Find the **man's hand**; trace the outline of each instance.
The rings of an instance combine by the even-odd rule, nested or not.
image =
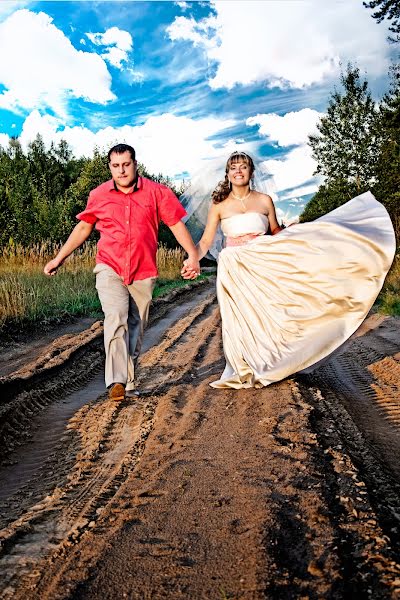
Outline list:
[[[56,275],[58,269],[61,265],[60,261],[55,258],[50,261],[45,265],[44,269],[44,273],[49,276],[53,276]]]
[[[183,267],[181,271],[181,274],[184,279],[189,279],[194,280],[200,273],[200,265],[197,257],[193,257],[189,256],[183,263]]]
[[[47,263],[44,268],[44,273],[49,276],[52,276],[56,275],[58,268],[61,266],[68,256],[88,239],[95,225],[84,221],[80,221],[74,228],[65,244],[61,248],[56,257]]]
[[[184,279],[195,279],[200,273],[200,267],[197,249],[196,248],[188,230],[182,221],[178,221],[175,225],[169,227],[178,242],[188,254],[188,258],[183,263],[183,267],[181,271],[181,274]]]

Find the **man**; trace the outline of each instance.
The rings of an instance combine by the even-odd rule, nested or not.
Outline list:
[[[116,401],[135,395],[135,368],[141,345],[157,275],[156,258],[159,221],[163,221],[171,230],[177,241],[187,253],[186,267],[191,273],[184,278],[195,278],[200,271],[196,248],[186,227],[181,220],[187,213],[169,188],[138,175],[134,148],[125,144],[119,144],[109,149],[108,158],[112,179],[90,191],[86,209],[76,216],[80,220],[55,258],[46,264],[43,271],[47,275],[55,275],[59,267],[71,253],[87,240],[94,227],[100,232],[96,260],[96,287],[104,314],[104,341],[106,357],[105,377],[109,398]]]

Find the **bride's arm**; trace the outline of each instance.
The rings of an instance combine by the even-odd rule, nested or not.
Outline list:
[[[214,240],[217,230],[218,225],[220,221],[220,208],[218,204],[212,204],[209,210],[208,214],[207,221],[204,232],[201,238],[196,247],[198,252],[198,258],[199,260],[204,257],[211,246]]]
[[[271,233],[273,236],[283,230],[282,229],[279,225],[278,221],[277,220],[275,207],[271,197],[269,195],[265,195],[265,199],[266,205],[268,212],[268,217]]]
[[[196,246],[196,249],[199,261],[206,255],[214,239],[220,219],[219,205],[212,204],[208,213],[206,226],[202,237]],[[183,261],[183,267],[181,271],[181,274],[184,279],[194,279],[197,275],[188,265],[188,260]]]

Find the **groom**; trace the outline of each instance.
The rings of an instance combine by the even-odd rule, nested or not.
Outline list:
[[[159,222],[163,221],[170,229],[178,242],[189,255],[185,262],[191,273],[184,278],[194,279],[200,271],[196,248],[186,227],[181,219],[187,214],[175,195],[168,187],[139,176],[134,148],[126,144],[117,144],[108,151],[108,163],[112,178],[90,192],[86,209],[77,215],[78,223],[54,259],[47,263],[43,270],[46,275],[54,275],[68,256],[85,242],[95,227],[100,233],[96,258],[96,287],[104,314],[105,378],[109,399],[119,401],[139,394],[135,391],[135,369],[141,346],[157,275],[156,258]]]

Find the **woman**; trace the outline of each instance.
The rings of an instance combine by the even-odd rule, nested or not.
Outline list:
[[[253,161],[247,154],[234,152],[226,163],[225,180],[214,190],[205,230],[197,246],[200,260],[212,245],[219,223],[226,239],[226,247],[220,252],[218,263],[217,293],[222,319],[222,333],[226,367],[220,379],[210,384],[214,387],[250,388],[266,386],[314,364],[327,356],[345,341],[360,325],[377,297],[394,256],[395,242],[393,228],[386,210],[368,191],[335,210],[311,223],[299,224],[283,230],[279,227],[272,199],[268,195],[252,190],[250,184],[254,171]],[[193,274],[185,265],[181,274],[186,278],[192,278]],[[272,236],[265,235],[270,228]]]

